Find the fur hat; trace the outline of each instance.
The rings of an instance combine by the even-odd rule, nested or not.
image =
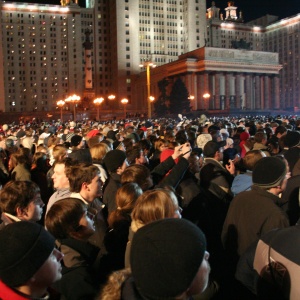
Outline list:
[[[74,135],[73,137],[72,135],[71,142],[71,147],[75,147],[79,145],[81,142],[83,138],[82,136],[78,135]]]
[[[29,222],[21,221],[6,225],[0,232],[0,279],[7,285],[11,287],[17,287],[25,283],[35,274],[48,258],[54,249],[55,243],[55,238],[41,226],[35,223]]]
[[[206,248],[206,239],[202,231],[192,223],[186,220],[180,219],[163,219],[146,225],[138,230],[135,234],[132,242],[130,259],[131,265],[132,275],[138,291],[146,299],[169,299],[178,296],[188,289],[196,275],[203,259]]]
[[[265,189],[267,189],[278,186],[284,178],[287,172],[287,170],[285,162],[280,158],[273,156],[275,157],[264,157],[257,162],[254,167],[252,176],[253,182],[253,184]]]
[[[205,157],[214,157],[215,154],[220,148],[225,146],[226,145],[226,141],[214,142],[216,141],[210,141],[206,143],[203,150],[203,153]]]
[[[114,172],[120,167],[121,167],[124,162],[126,158],[126,156],[125,152],[121,150],[115,149],[116,150],[112,150],[107,153],[104,158],[104,164],[106,168],[109,172]]]
[[[212,140],[212,136],[209,134],[200,134],[197,138],[196,142],[198,147],[202,149],[204,148],[204,147],[207,142]]]

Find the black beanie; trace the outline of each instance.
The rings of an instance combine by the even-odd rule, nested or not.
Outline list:
[[[268,189],[274,187],[279,186],[284,178],[287,172],[287,168],[285,162],[281,158],[275,157],[264,157],[257,162],[254,167],[252,176],[253,184],[265,189]]]
[[[140,294],[147,299],[167,299],[175,297],[186,291],[190,286],[198,271],[203,259],[206,248],[206,240],[202,231],[192,223],[183,219],[163,219],[144,226],[135,233],[132,243],[130,256],[131,270],[137,288]]]
[[[290,148],[293,147],[298,146],[300,142],[300,133],[298,131],[294,131],[288,130],[285,136],[284,137],[284,145]]]
[[[21,221],[6,225],[0,232],[0,279],[7,285],[11,287],[17,287],[25,283],[35,274],[48,258],[54,249],[55,244],[55,240],[53,236],[45,230],[42,226],[31,222]]]
[[[118,168],[122,166],[126,158],[126,156],[125,152],[117,149],[113,150],[112,150],[107,153],[104,158],[104,164],[106,168],[109,172],[115,172]]]
[[[78,135],[74,135],[73,137],[72,135],[71,142],[71,147],[75,147],[79,145],[83,138],[82,136]]]

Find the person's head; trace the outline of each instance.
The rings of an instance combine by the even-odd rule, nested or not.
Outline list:
[[[167,142],[163,139],[159,139],[155,141],[154,146],[155,150],[157,150],[161,152],[167,148]]]
[[[126,151],[126,149],[123,143],[123,142],[117,140],[113,142],[113,149],[115,149],[119,150]]]
[[[105,156],[110,150],[110,149],[107,144],[103,143],[99,143],[94,145],[90,148],[90,150],[91,156],[93,160],[99,161],[103,160],[103,159]]]
[[[135,182],[136,183],[141,187],[144,192],[153,186],[153,182],[150,171],[149,170],[146,166],[142,165],[135,164],[130,166],[125,169],[121,176],[121,183],[123,184],[131,182]]]
[[[46,216],[45,223],[47,229],[56,239],[60,240],[70,238],[81,240],[87,240],[95,231],[94,222],[95,212],[91,211],[84,202],[79,199],[75,198],[65,198],[54,203],[51,207]]]
[[[260,143],[265,145],[267,142],[267,134],[265,132],[260,131],[256,132],[256,133],[254,137],[254,139],[256,143]]]
[[[31,166],[32,160],[31,150],[27,148],[19,148],[13,155],[16,161],[17,166],[19,164],[24,165],[28,167]]]
[[[115,149],[117,150],[112,150],[108,152],[104,158],[104,164],[106,168],[109,173],[116,173],[121,175],[123,173],[127,166],[126,155],[124,151]]]
[[[69,167],[66,174],[69,180],[70,190],[71,192],[80,193],[81,195],[86,201],[91,202],[97,197],[102,197],[102,182],[100,178],[100,173],[98,167],[94,165],[86,163],[81,163],[74,166]]]
[[[113,228],[114,224],[118,221],[125,219],[129,219],[129,215],[130,215],[139,196],[141,196],[143,192],[139,185],[137,183],[131,182],[132,183],[127,183],[125,184],[117,190],[116,197],[116,203],[117,209],[110,214],[108,218],[108,223],[111,228]]]
[[[40,220],[42,216],[43,211],[44,203],[41,198],[40,189],[36,183],[29,181],[9,181],[0,192],[0,207],[2,212],[7,213],[18,218],[18,219],[26,221],[36,222]]]
[[[142,165],[147,163],[147,160],[142,149],[137,145],[126,151],[126,157],[129,164],[129,165],[138,164]]]
[[[188,142],[188,137],[187,132],[183,129],[179,130],[176,134],[175,137],[176,143],[177,141],[180,145],[184,144]]]
[[[59,161],[67,157],[68,155],[67,148],[63,145],[57,145],[53,148],[52,153],[54,161]]]
[[[45,153],[41,152],[37,152],[33,155],[32,166],[33,167],[35,167],[40,170],[46,172],[48,171],[48,164],[47,155]]]
[[[285,126],[280,125],[278,126],[277,126],[275,130],[274,135],[279,138],[284,134],[288,131],[287,130]],[[277,122],[276,124],[278,125]]]
[[[241,160],[243,160],[243,164],[247,170],[248,170],[252,171],[255,165],[261,158],[266,157],[266,155],[263,151],[259,150],[251,150],[246,153],[244,158]]]
[[[195,152],[192,152],[189,158],[188,157],[189,166],[189,170],[194,174],[199,173],[201,168],[203,164],[203,157],[202,155]]]
[[[285,190],[287,182],[287,176],[288,169],[286,161],[278,157],[275,156],[271,157],[263,157],[256,163],[254,167],[252,176],[253,184],[254,185],[278,195]]]
[[[223,159],[223,148],[226,144],[226,141],[214,142],[216,141],[208,141],[205,145],[203,151],[204,156],[208,158],[213,158],[219,161],[222,161]]]
[[[56,281],[61,279],[61,260],[63,256],[59,251],[55,249],[55,238],[41,226],[34,223],[21,221],[9,224],[0,231],[0,261],[0,280],[5,284],[10,287],[23,292],[30,296],[34,296],[37,298],[41,298],[45,296],[46,290],[49,287]]]
[[[44,146],[46,145],[41,144],[36,147],[36,152],[42,152],[48,155],[48,147]]]
[[[294,147],[299,146],[300,142],[300,132],[297,131],[287,130],[287,133],[283,136],[284,138],[284,146],[290,148]]]
[[[51,177],[53,181],[53,185],[55,189],[60,189],[69,188],[69,180],[66,174],[66,170],[74,164],[76,162],[74,162],[69,158],[64,158],[64,159],[56,161],[55,162],[53,166],[53,173],[52,177]]]
[[[73,135],[70,142],[71,144],[71,146],[72,148],[76,148],[80,149],[84,147],[83,137],[79,135]]]
[[[134,208],[132,212],[132,219],[137,227],[139,228],[145,225],[154,221],[166,218],[181,218],[181,208],[179,207],[177,198],[175,194],[171,190],[165,189],[155,189],[144,192],[137,200]]]
[[[132,275],[138,293],[145,299],[185,299],[194,295],[199,294],[204,291],[208,284],[210,268],[208,261],[209,254],[206,250],[206,239],[202,231],[195,225],[187,220],[179,219],[163,219],[149,224],[138,230],[135,234],[132,241],[130,258]]]
[[[105,136],[101,133],[98,133],[94,136],[89,138],[87,143],[89,148],[93,147],[94,145],[98,144],[103,141],[104,137]]]

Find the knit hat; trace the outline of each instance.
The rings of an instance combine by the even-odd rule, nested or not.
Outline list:
[[[146,225],[138,230],[135,234],[132,242],[130,260],[132,273],[137,289],[142,296],[148,299],[167,299],[178,296],[189,288],[198,271],[203,259],[206,248],[206,239],[203,233],[199,228],[189,221],[182,219],[163,219]]]
[[[284,178],[287,172],[286,164],[285,163],[281,158],[275,157],[263,157],[256,163],[252,173],[253,184],[265,189],[267,189],[278,186]]]
[[[284,138],[284,142],[285,146],[289,147],[290,148],[296,146],[298,146],[300,142],[300,133],[298,131],[294,131],[288,130]]]
[[[214,157],[215,154],[220,148],[225,146],[226,145],[226,141],[214,142],[216,141],[210,141],[206,143],[203,150],[203,153],[205,157]]]
[[[66,136],[66,137],[65,141],[70,142],[72,137],[75,135],[74,132],[69,132]]]
[[[11,287],[17,287],[25,283],[35,274],[48,258],[54,249],[55,244],[55,240],[51,234],[46,231],[43,227],[35,223],[22,221],[6,225],[0,232],[0,279],[7,285]]]
[[[124,144],[120,141],[114,141],[113,144],[113,149],[118,149]]]
[[[106,168],[109,172],[113,172],[117,170],[120,166],[121,167],[124,162],[126,158],[126,156],[125,152],[121,150],[115,149],[116,150],[112,150],[107,153],[104,158],[104,164]]]
[[[250,134],[247,132],[245,131],[240,134],[240,139],[241,141],[245,141],[249,139],[250,138]]]
[[[81,142],[83,138],[82,136],[78,135],[74,135],[73,137],[72,135],[71,142],[71,147],[75,147],[79,145]]]

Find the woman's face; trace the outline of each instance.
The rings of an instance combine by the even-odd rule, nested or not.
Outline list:
[[[79,222],[79,229],[77,232],[77,236],[82,240],[86,240],[95,232],[95,228],[94,221],[95,215],[87,210],[88,211],[85,211]]]

